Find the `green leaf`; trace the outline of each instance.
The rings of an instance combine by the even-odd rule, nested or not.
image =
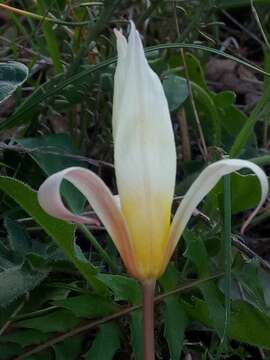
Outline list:
[[[246,175],[236,174],[232,174],[231,177],[232,201],[232,213],[235,214],[255,207],[259,203],[261,195],[261,188],[258,179],[255,174]]]
[[[236,94],[232,91],[231,91],[228,90],[217,93],[212,93],[212,97],[217,107],[221,109],[224,108],[230,107],[230,106],[235,104],[236,98]]]
[[[27,98],[9,118],[0,124],[0,130],[12,128],[21,124],[25,124],[31,122],[41,103],[52,96],[62,95],[63,89],[69,85],[73,85],[76,83],[89,83],[89,75],[103,69],[116,62],[117,58],[112,58],[93,66],[89,66],[88,68],[78,72],[75,74],[67,78],[63,75],[59,75],[45,83],[35,90],[32,95]],[[197,44],[169,43],[168,43],[150,47],[144,50],[146,53],[156,51],[162,49],[170,49],[181,48],[196,49],[220,55],[261,73],[269,76],[270,74],[248,62],[221,51],[205,46]]]
[[[171,112],[176,110],[180,108],[180,106],[184,103],[187,98],[189,94],[186,79],[183,78],[175,75],[169,75],[163,82],[163,86],[165,94],[167,98],[169,109]]]
[[[171,360],[179,360],[181,355],[183,344],[185,331],[187,324],[187,316],[183,305],[179,302],[178,297],[174,295],[166,298],[164,300],[165,307],[164,312],[164,336],[167,342],[169,348],[170,356]],[[160,280],[160,282],[165,292],[176,288],[179,281],[180,275],[174,265],[169,264],[165,273]]]
[[[240,155],[243,151],[245,146],[249,139],[252,134],[254,127],[260,116],[264,111],[269,111],[270,106],[269,99],[270,85],[269,83],[267,90],[266,88],[263,95],[250,115],[248,120],[244,125],[235,140],[230,150],[230,156],[233,158],[239,157]]]
[[[16,139],[16,142],[21,145],[25,148],[30,150],[30,155],[42,169],[47,176],[51,175],[56,172],[72,166],[83,166],[84,163],[82,161],[72,158],[72,155],[80,155],[74,144],[71,137],[67,134],[50,134],[50,135],[26,138]],[[38,151],[31,152],[34,148]]]
[[[75,316],[80,317],[99,317],[108,315],[115,311],[118,308],[108,300],[99,296],[93,295],[81,295],[79,296],[72,297],[62,300],[58,300],[53,302],[53,304],[66,309],[72,311]]]
[[[222,8],[230,8],[239,7],[250,6],[250,0],[216,0],[215,3],[216,6]],[[269,0],[255,0],[254,2],[259,5],[259,4],[264,5],[269,5]]]
[[[11,96],[14,91],[27,80],[28,74],[28,68],[24,65],[20,63],[16,62],[9,62],[7,63],[0,63],[0,103],[7,99],[10,95]]]
[[[0,360],[7,360],[11,358],[13,356],[17,355],[22,352],[21,346],[17,345],[19,344],[13,344],[8,343],[4,344],[0,344]]]
[[[269,336],[270,330],[270,317],[250,304],[244,301],[237,300],[232,302],[232,308],[230,325],[228,334],[232,339],[265,349],[270,349],[270,340]],[[182,301],[182,302],[188,314],[191,318],[199,321],[210,328],[214,328],[213,319],[210,319],[209,315],[208,306],[206,302],[197,298],[193,298],[193,304]]]
[[[183,235],[186,243],[187,244],[187,248],[184,255],[190,259],[195,265],[197,269],[198,273],[201,278],[210,276],[209,275],[209,258],[204,243],[203,243],[201,238],[197,238],[191,230],[186,229]]]
[[[12,178],[2,176],[0,179],[0,189],[12,198],[45,230],[47,234],[51,236],[58,245],[79,270],[82,274],[97,291],[103,291],[104,289],[100,282],[95,278],[96,270],[86,258],[82,259],[77,258],[74,252],[74,236],[75,226],[54,218],[45,213],[38,203],[37,197],[37,193],[24,183]]]
[[[183,306],[176,297],[170,297],[165,299],[164,322],[164,335],[168,344],[170,355],[171,360],[179,360],[181,355],[183,345],[185,329],[187,324],[187,318],[186,313]]]
[[[98,273],[97,278],[102,282],[109,288],[110,288],[114,295],[117,300],[125,300],[134,305],[141,303],[142,299],[142,291],[140,286],[138,282],[134,279],[127,277],[119,275],[99,274]]]
[[[130,320],[130,325],[131,343],[135,359],[139,360],[143,359],[143,314],[141,310],[135,310],[137,311],[133,311],[130,315],[131,321]]]
[[[238,280],[242,286],[242,288],[245,292],[250,298],[250,302],[258,306],[261,310],[265,310],[266,308],[263,289],[260,281],[259,274],[259,265],[255,258],[245,263],[242,268],[238,270],[236,269],[233,273]]]
[[[46,315],[37,317],[31,319],[23,320],[16,322],[17,326],[25,328],[38,330],[43,333],[56,332],[64,332],[70,330],[76,326],[80,323],[80,319],[74,316],[72,312],[67,310],[63,310],[61,309]]]
[[[49,80],[36,89],[16,110],[11,116],[0,124],[0,130],[12,128],[21,124],[26,124],[37,118],[34,116],[38,112],[40,105],[44,101],[49,98],[53,96],[57,96],[62,95],[64,88],[69,85],[73,85],[78,82],[81,84],[90,84],[90,74],[109,65],[117,59],[110,59],[94,66],[90,66],[85,70],[80,71],[74,75],[70,76],[67,80],[62,74],[58,75],[54,78]]]
[[[115,354],[120,347],[120,331],[118,326],[115,322],[111,322],[102,325],[90,349],[83,357],[87,360],[112,360]]]
[[[24,329],[22,330],[17,330],[13,331],[8,334],[4,335],[1,335],[0,340],[1,343],[9,342],[13,343],[18,344],[23,347],[36,344],[39,344],[46,341],[48,339],[48,335],[36,330],[29,329]]]
[[[208,306],[209,316],[213,322],[213,324],[218,333],[222,337],[223,333],[225,317],[225,310],[223,304],[223,296],[221,292],[212,280],[208,282],[199,286],[199,287]],[[195,264],[200,278],[208,277],[210,275],[209,266],[209,257],[202,239],[200,238],[196,238],[192,232],[186,229],[184,233],[184,238],[187,244],[187,249],[185,255]]]
[[[30,155],[47,176],[51,175],[66,168],[74,166],[84,166],[83,162],[73,158],[72,155],[80,155],[72,142],[72,138],[66,134],[54,134],[40,137],[19,139],[15,141],[25,148],[30,150],[39,149],[39,151],[33,152],[30,151]],[[85,203],[85,198],[73,185],[65,181],[61,187],[61,191],[71,210],[77,213],[81,212]],[[60,154],[70,154],[70,157]],[[50,154],[50,152],[54,152],[57,154]]]
[[[199,106],[198,105],[199,114],[203,119],[202,124],[204,132],[206,136],[207,142],[211,144],[216,146],[220,146],[221,142],[221,120],[215,104],[212,98],[207,90],[197,84],[193,82],[191,84],[196,102]]]
[[[181,279],[181,275],[176,268],[174,264],[175,263],[170,262],[168,265],[166,270],[162,277],[159,280],[160,283],[164,291],[169,291],[175,289],[179,283]]]
[[[1,240],[0,242],[0,270],[8,270],[6,269],[14,268],[15,266],[19,267],[23,265],[24,259],[24,255],[17,252],[13,251],[3,244]]]
[[[46,41],[47,45],[48,51],[52,59],[55,69],[57,73],[62,73],[63,69],[60,57],[60,53],[57,38],[53,26],[50,22],[46,21],[42,21],[41,24]],[[37,0],[37,2],[36,2],[39,14],[46,16],[45,14],[50,10],[45,8],[47,7],[45,6],[46,2],[43,0]]]
[[[10,247],[13,251],[17,252],[20,254],[25,254],[31,250],[32,248],[32,242],[28,234],[25,230],[18,222],[13,220],[8,217],[5,217],[4,223],[7,230]]]
[[[24,271],[19,268],[11,268],[0,272],[0,307],[6,306],[14,300],[28,292],[34,288],[47,276],[47,272],[42,273],[40,272],[35,272],[34,274]]]
[[[27,360],[55,360],[55,357],[53,351],[50,349],[48,349],[42,352],[28,357]]]
[[[140,286],[137,281],[131,278],[118,275],[100,274],[97,277],[112,291],[116,299],[121,301],[123,300],[135,305],[142,303],[142,291]],[[142,310],[136,310],[130,314],[131,321],[130,322],[131,342],[134,354],[136,360],[141,360],[143,357],[143,332],[142,323],[143,325]]]
[[[72,360],[80,358],[80,354],[82,350],[82,342],[83,338],[81,336],[73,337],[68,339],[62,343],[53,346],[55,353],[55,360]]]
[[[257,177],[253,174],[244,175],[236,173],[234,173],[230,175],[231,177],[231,202],[232,214],[237,214],[243,211],[256,207],[259,202],[261,195],[261,188]],[[223,183],[219,183],[213,191],[217,194],[223,194],[222,184]]]
[[[186,53],[185,55],[186,65],[188,70],[189,78],[193,83],[195,83],[207,92],[208,92],[207,82],[206,81],[203,68],[202,67],[198,58],[191,53]],[[176,57],[176,66],[177,67],[181,66],[183,70],[179,71],[180,76],[185,77],[186,73],[185,71],[182,57],[178,54],[172,56]]]
[[[248,118],[245,113],[239,110],[235,105],[236,95],[232,92],[228,91],[224,91],[217,94],[212,94],[212,98],[216,106],[218,114],[222,127],[222,142],[226,150],[228,151],[245,124],[248,122]],[[247,140],[247,150],[252,147],[256,148],[256,138],[253,130]]]

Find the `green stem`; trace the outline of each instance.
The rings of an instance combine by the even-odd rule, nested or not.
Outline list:
[[[138,19],[136,23],[137,23],[137,27],[139,27],[144,23],[146,19],[150,18],[152,14],[160,4],[163,1],[161,0],[157,0],[155,1],[151,1],[151,5],[148,7],[144,13],[142,13]]]
[[[248,120],[242,128],[235,140],[231,148],[229,153],[231,158],[235,158],[240,156],[242,150],[246,144],[252,133],[255,125],[263,111],[267,110],[269,107],[269,98],[270,84],[265,90],[263,95],[252,112]]]
[[[50,306],[50,307],[42,309],[28,313],[15,316],[14,317],[14,321],[18,321],[28,319],[34,318],[40,316],[45,315],[59,308],[58,306]]]
[[[265,114],[263,118],[263,147],[265,148],[267,147],[268,135],[268,130],[269,118],[269,114]]]
[[[156,280],[147,280],[142,283],[143,291],[143,308],[144,330],[144,360],[155,360],[155,353],[154,330],[154,300],[155,286]]]
[[[260,166],[262,166],[269,165],[270,163],[270,155],[261,155],[263,156],[253,157],[255,158],[251,158],[248,160]]]
[[[56,24],[76,27],[79,26],[84,26],[88,25],[93,21],[88,20],[88,21],[75,22],[69,21],[65,21],[50,17],[44,16],[31,12],[21,9],[4,4],[0,3],[0,8],[17,15],[24,16],[31,18],[35,20],[49,22]]]
[[[95,249],[97,251],[110,267],[113,272],[117,273],[119,272],[118,269],[107,253],[97,241],[95,238],[87,228],[85,225],[78,225],[78,228],[85,236],[90,242],[91,244]]]
[[[114,12],[117,8],[121,1],[122,0],[107,0],[104,2],[104,6],[98,20],[94,23],[90,24],[89,30],[88,34],[89,34],[84,44],[80,48],[76,57],[73,62],[70,66],[66,75],[68,75],[67,77],[77,72],[77,69],[80,63],[82,58],[89,50],[89,44],[95,41],[101,32],[107,27],[110,20]]]
[[[227,336],[230,322],[230,310],[231,304],[230,300],[231,286],[231,192],[230,175],[226,175],[224,178],[224,252],[225,282],[225,317],[223,334],[217,356],[217,359],[219,359],[226,343]]]

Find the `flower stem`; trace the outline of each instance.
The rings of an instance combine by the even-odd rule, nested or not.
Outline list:
[[[115,272],[115,273],[119,273],[119,271],[115,264],[112,260],[108,253],[105,251],[92,234],[85,225],[80,224],[79,223],[78,228],[85,236],[90,242],[93,247],[98,251],[101,256],[107,263],[110,266],[111,270]]]
[[[143,289],[143,308],[144,330],[144,360],[155,360],[155,354],[154,331],[154,302],[155,284],[155,280],[148,280],[142,283]]]

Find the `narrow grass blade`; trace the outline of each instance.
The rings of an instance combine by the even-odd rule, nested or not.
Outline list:
[[[56,73],[60,73],[64,70],[63,69],[61,61],[59,48],[57,40],[57,37],[56,37],[51,23],[47,21],[43,21],[42,23],[42,27],[43,31],[46,41],[48,49],[48,51],[52,59],[55,69]],[[38,10],[40,14],[45,15],[46,9],[44,0],[37,0],[37,4]]]
[[[224,348],[225,348],[227,339],[230,322],[231,300],[230,301],[231,285],[231,190],[230,175],[226,175],[224,178],[224,257],[225,279],[225,316],[223,336],[222,336],[217,356],[217,359],[219,359]]]

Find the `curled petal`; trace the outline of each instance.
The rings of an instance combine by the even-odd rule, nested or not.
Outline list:
[[[131,29],[125,52],[119,49],[124,47],[124,40],[118,32],[117,38],[119,58],[115,80],[114,105],[114,149],[116,176],[122,211],[127,222],[135,254],[135,260],[138,268],[143,277],[157,277],[168,239],[171,209],[175,183],[176,163],[175,143],[167,101],[160,80],[147,63],[140,37],[132,22]]]
[[[82,216],[71,213],[63,204],[60,193],[60,187],[63,180],[65,179],[72,183],[87,199],[109,233],[115,244],[128,270],[133,276],[137,277],[130,245],[130,238],[127,227],[120,208],[107,186],[99,177],[89,170],[78,167],[72,167],[54,174],[49,177],[41,186],[38,192],[38,199],[41,206],[46,212],[55,217],[64,220],[76,223],[93,223],[92,219],[85,216]]]
[[[267,177],[262,169],[253,163],[245,160],[225,159],[212,164],[203,170],[202,172],[192,185],[184,197],[178,208],[171,225],[169,241],[164,266],[165,267],[175,248],[179,239],[181,236],[193,212],[200,202],[217,183],[220,179],[223,176],[239,170],[242,168],[248,168],[254,172],[257,176],[261,186],[261,199],[257,207],[245,223],[245,228],[256,214],[268,195],[268,181]]]

